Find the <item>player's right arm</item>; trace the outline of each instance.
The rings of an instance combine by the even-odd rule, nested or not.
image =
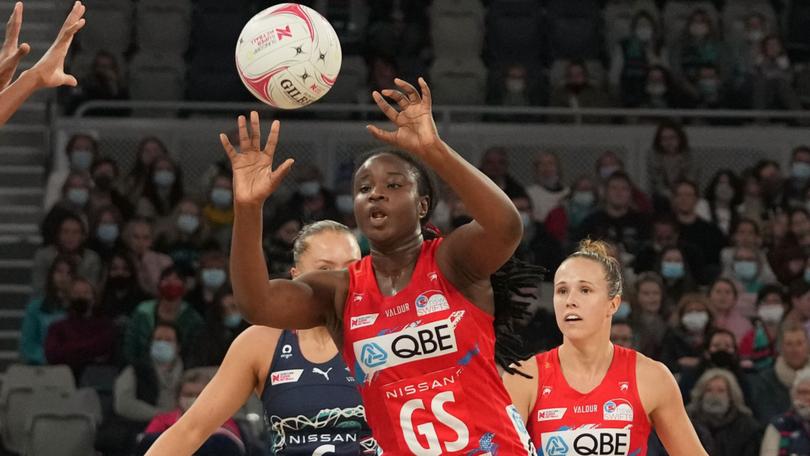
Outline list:
[[[249,398],[252,392],[261,393],[270,368],[268,360],[275,351],[281,332],[277,329],[254,326],[247,329],[234,340],[215,376],[181,418],[158,438],[145,456],[160,456],[165,455],[180,456],[191,455],[227,420],[233,416]]]
[[[246,319],[252,323],[287,329],[302,329],[331,323],[330,315],[334,315],[335,304],[341,298],[345,299],[347,285],[346,272],[319,271],[304,275],[295,281],[283,279],[270,280],[262,248],[262,208],[266,199],[275,191],[291,168],[294,161],[290,158],[274,169],[273,158],[279,135],[279,121],[273,122],[265,149],[260,149],[259,115],[252,111],[250,133],[244,115],[238,118],[240,153],[236,151],[224,134],[220,135],[221,142],[231,162],[233,171],[234,219],[230,263],[231,278],[236,302]]]

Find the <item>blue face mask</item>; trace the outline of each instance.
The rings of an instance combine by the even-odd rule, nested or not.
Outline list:
[[[84,206],[87,202],[89,198],[89,193],[87,189],[83,188],[72,188],[67,191],[66,197],[69,201],[77,206]]]
[[[150,351],[150,355],[153,361],[159,364],[168,364],[174,361],[176,355],[175,351],[176,351],[174,344],[166,341],[153,341]]]
[[[679,279],[683,277],[685,272],[683,263],[679,262],[675,262],[663,261],[661,268],[661,273],[664,278],[671,279]]]
[[[154,183],[159,187],[165,188],[170,187],[174,183],[175,179],[175,175],[172,171],[168,170],[159,170],[154,173],[153,179]]]
[[[183,232],[187,234],[191,234],[195,232],[199,226],[199,219],[197,216],[189,214],[180,214],[177,219],[177,225],[179,229]]]
[[[81,149],[77,149],[72,151],[70,155],[70,164],[73,169],[79,171],[85,171],[89,170],[92,164],[93,159],[93,155],[92,151],[88,150]]]
[[[733,265],[734,272],[737,277],[744,281],[749,281],[755,278],[757,274],[757,264],[753,261],[735,261]]]
[[[223,209],[229,208],[232,204],[233,195],[231,190],[223,188],[214,188],[211,192],[211,202],[217,207]]]
[[[613,316],[613,320],[624,320],[628,318],[631,313],[631,308],[630,304],[625,301],[622,301],[616,312],[615,312]]]
[[[201,271],[201,275],[202,281],[207,288],[212,289],[216,289],[222,286],[225,282],[227,278],[226,272],[222,269],[218,268],[206,268]]]
[[[242,322],[242,317],[240,313],[236,313],[225,316],[223,321],[225,326],[230,329],[234,329],[238,327]]]
[[[810,164],[803,162],[794,162],[791,168],[791,174],[794,178],[798,179],[803,180],[810,178]]]
[[[117,224],[111,223],[101,223],[97,228],[97,237],[102,241],[108,243],[112,243],[118,238],[119,234],[119,229]]]

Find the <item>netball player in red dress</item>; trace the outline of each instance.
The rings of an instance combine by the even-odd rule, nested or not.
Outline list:
[[[622,282],[619,263],[608,254],[607,245],[600,241],[586,241],[581,242],[580,249],[565,260],[555,273],[553,302],[557,323],[563,335],[563,343],[556,349],[537,355],[534,362],[524,363],[521,370],[531,375],[532,379],[508,374],[504,380],[517,408],[527,420],[527,427],[534,443],[544,456],[579,455],[646,455],[649,432],[654,427],[670,455],[706,455],[687,416],[676,381],[665,366],[635,351],[612,344],[609,339],[611,319],[621,302]]]
[[[518,212],[507,196],[490,180],[440,139],[433,120],[430,91],[424,80],[420,79],[421,93],[405,81],[395,80],[399,89],[372,93],[383,113],[398,127],[394,132],[368,127],[372,135],[409,154],[386,152],[374,154],[360,165],[353,179],[354,210],[358,225],[371,244],[371,254],[344,271],[315,271],[293,280],[269,280],[261,247],[262,203],[273,193],[293,163],[289,159],[274,169],[271,164],[280,126],[274,121],[266,148],[260,149],[258,114],[252,112],[250,134],[244,117],[239,118],[241,153],[237,153],[224,135],[220,137],[233,165],[235,216],[231,260],[231,275],[238,304],[250,322],[280,328],[299,329],[327,325],[359,383],[368,421],[377,442],[386,454],[451,455],[497,454],[501,456],[534,454],[526,430],[501,381],[495,362],[493,319],[495,307],[490,276],[508,260],[521,239],[522,227]],[[424,240],[423,227],[435,203],[429,178],[419,161],[428,164],[461,198],[474,220],[443,239]],[[399,109],[390,106],[383,95],[395,101]]]

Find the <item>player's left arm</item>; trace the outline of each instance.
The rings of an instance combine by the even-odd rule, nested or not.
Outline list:
[[[680,390],[674,378],[665,365],[639,354],[637,364],[637,384],[642,403],[651,423],[668,453],[674,456],[708,455],[700,442],[696,432],[685,410]]]
[[[444,241],[439,250],[437,260],[442,271],[455,286],[463,291],[484,282],[508,260],[518,245],[522,236],[522,225],[518,211],[507,195],[493,182],[479,170],[469,163],[440,138],[432,114],[432,98],[430,90],[424,79],[419,78],[420,91],[407,82],[399,79],[394,80],[399,90],[385,90],[373,93],[374,99],[382,111],[398,128],[394,131],[385,131],[370,125],[369,130],[376,138],[409,152],[420,158],[444,180],[460,198],[474,220],[454,231]],[[490,313],[494,311],[490,303],[475,303]],[[382,96],[389,97],[397,103],[399,111],[390,105]]]

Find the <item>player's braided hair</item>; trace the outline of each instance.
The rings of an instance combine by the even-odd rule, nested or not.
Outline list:
[[[522,361],[534,356],[536,352],[529,341],[524,340],[518,327],[533,315],[529,311],[530,300],[536,296],[545,271],[542,267],[530,264],[512,256],[502,267],[491,276],[495,309],[494,321],[495,337],[495,361],[508,373],[529,377],[517,369]],[[388,154],[398,157],[410,166],[416,178],[419,195],[428,197],[428,213],[422,220],[423,236],[427,241],[441,236],[439,230],[428,222],[437,202],[435,179],[432,172],[418,159],[412,155],[395,149],[383,148],[371,152],[360,159],[360,164],[377,155]]]

